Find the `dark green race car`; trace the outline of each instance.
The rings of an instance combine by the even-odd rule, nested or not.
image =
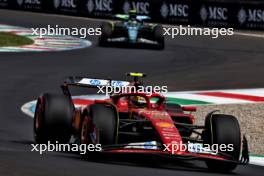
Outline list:
[[[164,40],[163,29],[161,25],[155,24],[150,24],[144,23],[144,21],[150,19],[148,16],[137,15],[135,12],[130,12],[130,15],[116,15],[114,16],[122,21],[115,22],[103,22],[101,26],[102,34],[99,39],[99,46],[112,46],[116,45],[123,46],[129,46],[150,47],[156,49],[164,49]]]

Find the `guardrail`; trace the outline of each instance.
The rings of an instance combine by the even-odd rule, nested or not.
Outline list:
[[[82,16],[102,18],[111,18],[112,14],[121,13],[128,13],[130,9],[136,9],[139,14],[149,15],[154,23],[155,22],[177,24],[185,24],[215,27],[230,27],[243,29],[264,30],[264,1],[258,0],[0,0],[0,8],[31,11],[48,13],[63,14],[77,16]]]

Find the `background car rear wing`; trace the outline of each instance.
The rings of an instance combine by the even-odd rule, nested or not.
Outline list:
[[[121,14],[118,14],[114,15],[115,18],[125,20],[127,20],[131,17],[129,15]],[[141,15],[137,15],[136,18],[138,21],[150,20],[151,18],[149,16]]]

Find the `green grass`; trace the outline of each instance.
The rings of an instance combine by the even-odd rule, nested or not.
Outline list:
[[[17,46],[30,45],[34,43],[34,41],[26,37],[16,35],[11,33],[5,32],[0,32],[0,47],[8,47],[15,46],[13,47]]]

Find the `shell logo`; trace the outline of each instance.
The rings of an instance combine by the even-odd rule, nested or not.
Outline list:
[[[170,128],[174,127],[174,124],[173,123],[165,122],[159,122],[155,124],[158,126],[164,128]]]

